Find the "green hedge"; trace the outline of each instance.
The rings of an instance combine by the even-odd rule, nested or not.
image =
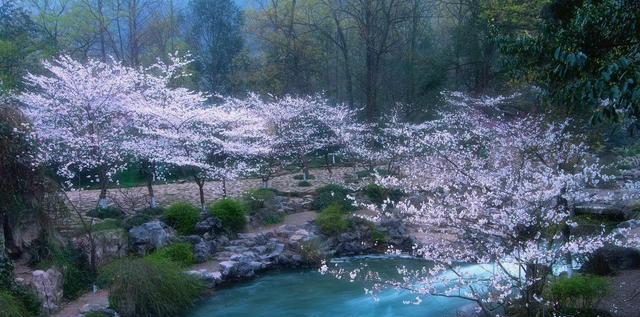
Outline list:
[[[176,243],[163,248],[153,253],[149,257],[155,260],[159,259],[171,261],[182,267],[186,267],[193,264],[193,251],[191,243]]]
[[[319,213],[315,221],[317,225],[321,232],[327,235],[336,235],[346,231],[350,226],[351,222],[347,219],[346,214],[341,204],[337,203],[326,208]]]
[[[580,309],[593,309],[598,299],[606,295],[609,290],[609,283],[607,279],[603,277],[587,275],[578,275],[571,277],[565,277],[559,278],[551,282],[548,289],[548,295],[554,302],[558,303],[561,310]]]
[[[313,202],[313,207],[317,210],[322,210],[332,205],[336,204],[340,204],[343,210],[347,211],[351,211],[355,210],[351,200],[347,198],[347,195],[351,194],[351,190],[336,184],[330,184],[318,188],[316,191],[316,195]]]
[[[363,189],[364,194],[374,203],[379,205],[383,203],[384,201],[388,199],[394,202],[396,202],[400,200],[404,194],[401,190],[395,189],[388,189],[384,187],[372,183],[367,186]]]
[[[223,227],[227,232],[236,233],[241,231],[245,228],[246,224],[245,209],[242,203],[234,199],[226,198],[217,201],[209,206],[210,212],[221,221]]]
[[[168,225],[172,226],[174,228],[182,235],[188,235],[193,233],[195,229],[195,226],[200,219],[200,210],[191,204],[184,202],[176,202],[167,208],[164,213],[163,216]]]
[[[182,269],[173,262],[159,259],[141,258],[125,258],[116,261],[104,267],[100,274],[100,284],[108,288],[109,292],[109,304],[124,317],[166,317],[179,316],[195,302],[205,290],[201,281],[196,278],[182,272]]]

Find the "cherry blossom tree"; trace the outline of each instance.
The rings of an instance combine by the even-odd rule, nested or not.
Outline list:
[[[41,143],[42,155],[38,156],[41,163],[52,163],[56,168],[57,174],[67,180],[66,185],[71,185],[71,180],[83,173],[91,173],[88,177],[90,181],[100,183],[99,207],[107,208],[107,187],[114,174],[126,166],[125,158],[126,152],[121,145],[129,136],[129,105],[138,103],[138,95],[136,94],[137,72],[113,60],[108,63],[90,59],[85,64],[75,60],[68,56],[61,56],[51,62],[44,62],[43,66],[47,73],[43,75],[30,74],[25,78],[30,90],[20,95],[19,99],[25,106],[25,111],[34,126],[37,140]]]
[[[585,188],[609,180],[601,171],[599,163],[579,137],[568,132],[568,122],[547,123],[543,117],[510,118],[502,114],[499,107],[505,98],[472,98],[455,93],[447,95],[452,111],[443,113],[441,118],[421,125],[427,133],[420,141],[425,153],[400,166],[398,175],[379,178],[377,182],[383,186],[402,189],[412,197],[394,205],[390,202],[382,206],[378,215],[369,219],[375,221],[384,216],[399,215],[412,229],[436,237],[415,246],[414,255],[433,261],[434,266],[420,270],[397,269],[404,277],[398,280],[381,280],[378,275],[363,268],[346,272],[323,265],[321,271],[355,278],[359,276],[374,281],[374,289],[391,286],[415,291],[420,296],[434,295],[464,298],[475,302],[488,315],[498,315],[507,307],[524,310],[530,316],[548,303],[544,296],[543,289],[554,268],[565,265],[568,258],[586,256],[608,243],[625,244],[624,231],[609,234],[602,232],[590,235],[568,236],[563,233],[565,228],[574,226],[570,209],[574,202],[590,200]],[[480,272],[469,269],[468,264],[478,264]]]

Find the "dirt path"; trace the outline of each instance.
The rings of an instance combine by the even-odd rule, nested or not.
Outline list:
[[[78,315],[83,306],[87,304],[97,305],[104,306],[108,306],[108,292],[105,290],[100,290],[95,293],[91,292],[85,294],[75,300],[64,305],[62,310],[57,313],[53,314],[52,317],[74,317]]]
[[[626,270],[620,272],[615,276],[611,277],[611,287],[609,295],[602,299],[598,306],[601,309],[611,312],[613,316],[620,317],[640,317],[640,310],[638,306],[640,302],[640,270]]]

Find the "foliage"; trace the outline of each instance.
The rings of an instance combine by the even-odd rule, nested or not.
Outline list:
[[[304,180],[304,175],[302,174],[297,174],[293,176],[294,181],[295,180]],[[316,178],[315,176],[310,174],[309,176],[308,174],[307,180],[314,180]]]
[[[41,262],[37,266],[45,269],[49,267],[54,267],[62,273],[63,279],[63,286],[62,284],[64,298],[68,300],[73,300],[90,288],[95,279],[95,274],[91,272],[91,267],[85,254],[80,250],[71,245],[68,245],[63,247],[55,246],[51,258]]]
[[[154,217],[150,215],[142,213],[138,213],[138,214],[125,218],[122,225],[127,229],[130,229],[134,227],[139,226],[150,221],[154,219]]]
[[[403,197],[403,192],[398,189],[388,189],[374,183],[367,185],[364,189],[364,193],[373,203],[377,204],[381,204],[388,199],[395,202],[399,201]]]
[[[125,258],[116,261],[102,268],[99,279],[102,285],[108,287],[109,293],[109,303],[124,317],[164,317],[177,316],[192,305],[196,299],[200,296],[204,289],[201,281],[182,272],[182,269],[172,262],[146,258]]]
[[[104,231],[108,230],[121,229],[123,228],[123,223],[120,219],[116,219],[108,218],[92,226],[92,228],[93,232]]]
[[[125,214],[124,213],[121,209],[120,209],[116,207],[110,206],[107,208],[102,208],[98,207],[90,210],[87,212],[87,216],[96,218],[105,219],[109,218],[114,219],[118,219],[123,218]]]
[[[297,186],[302,187],[308,187],[312,186],[312,183],[308,181],[306,181],[302,180],[304,181],[299,181],[297,184]]]
[[[315,210],[322,210],[332,205],[336,204],[340,204],[342,209],[346,211],[351,211],[355,209],[351,200],[346,197],[351,193],[351,190],[336,184],[330,184],[318,188],[312,204]]]
[[[350,226],[350,221],[346,218],[346,214],[343,207],[340,203],[334,203],[321,211],[316,218],[315,222],[322,233],[331,236],[339,234],[346,231]]]
[[[162,259],[171,261],[177,264],[181,267],[186,267],[193,264],[193,252],[192,247],[190,243],[176,243],[156,251],[152,255],[148,256],[152,259]]]
[[[543,15],[545,19],[538,31],[522,34],[515,37],[506,36],[502,41],[502,50],[506,57],[506,66],[513,74],[513,78],[525,78],[528,84],[532,84],[543,88],[550,102],[555,106],[566,112],[572,110],[577,116],[584,108],[595,111],[593,119],[597,121],[603,118],[622,119],[628,116],[637,118],[640,114],[640,41],[639,18],[640,2],[633,0],[605,0],[567,1],[555,0],[545,8]]]
[[[247,210],[251,212],[264,208],[271,204],[273,199],[276,195],[276,190],[268,188],[266,189],[251,189],[245,192],[242,197],[243,201],[246,206]]]
[[[572,277],[561,277],[551,282],[548,288],[548,293],[552,302],[557,303],[557,308],[561,311],[569,309],[593,309],[597,303],[597,300],[601,298],[607,294],[610,288],[608,280],[604,277],[585,275],[577,275]]]
[[[229,232],[234,233],[241,232],[245,228],[246,224],[245,208],[242,203],[233,199],[227,198],[225,199],[221,199],[210,205],[209,209],[212,214],[220,220],[224,229]]]
[[[176,202],[169,206],[164,212],[163,217],[167,223],[169,225],[176,229],[180,234],[185,235],[191,234],[195,230],[195,226],[200,219],[200,211],[194,206],[189,203],[183,202]]]
[[[27,317],[31,315],[19,300],[18,300],[9,292],[5,290],[0,290],[0,317]]]
[[[278,224],[283,222],[285,218],[285,215],[281,213],[273,213],[268,215],[263,219],[263,223],[267,225],[271,225]]]

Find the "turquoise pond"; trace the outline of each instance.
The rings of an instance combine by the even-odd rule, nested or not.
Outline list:
[[[456,316],[457,309],[470,303],[461,299],[437,297],[427,297],[418,305],[402,303],[405,301],[412,301],[417,296],[406,291],[387,289],[377,295],[377,300],[364,292],[364,288],[371,285],[361,281],[351,282],[328,275],[324,275],[312,270],[289,272],[276,272],[262,275],[250,281],[217,290],[212,297],[201,302],[187,317],[237,317],[262,316],[266,317],[295,316],[312,316],[316,317],[333,316],[417,316],[424,317],[429,316],[438,317]],[[339,264],[347,268],[364,264],[373,271],[390,276],[396,275],[396,267],[401,266],[417,269],[428,266],[428,262],[409,259],[396,259],[382,258],[380,259],[352,259]]]

